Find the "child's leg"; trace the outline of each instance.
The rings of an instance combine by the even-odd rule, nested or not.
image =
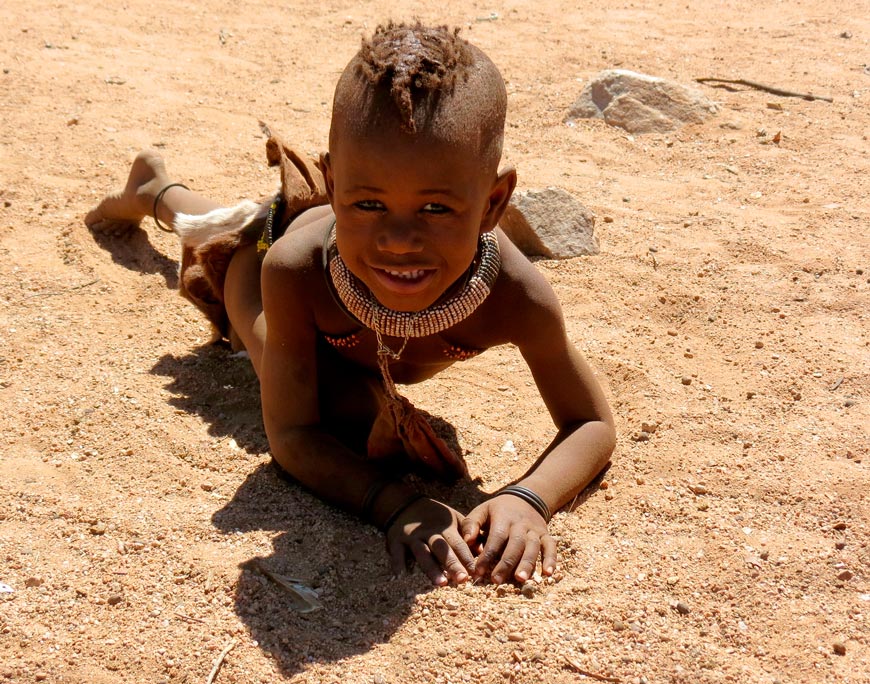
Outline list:
[[[124,189],[108,194],[85,218],[86,225],[93,231],[114,234],[120,234],[135,228],[144,217],[151,216],[154,209],[154,199],[161,190],[173,182],[166,170],[162,157],[154,151],[147,150],[139,153],[133,163]],[[214,201],[175,185],[163,194],[157,208],[157,218],[167,226],[172,226],[176,213],[203,214],[219,207]]]

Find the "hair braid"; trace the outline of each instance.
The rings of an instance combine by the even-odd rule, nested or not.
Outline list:
[[[415,97],[453,88],[457,78],[467,76],[467,70],[474,60],[469,44],[459,37],[459,29],[449,30],[446,26],[426,27],[419,23],[412,25],[390,23],[378,26],[371,38],[363,41],[359,54],[359,69],[372,85],[389,85],[390,94],[402,117],[404,126],[411,131],[415,131],[414,108]]]

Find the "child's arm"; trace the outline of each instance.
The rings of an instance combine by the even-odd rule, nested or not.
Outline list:
[[[603,393],[590,368],[567,337],[561,308],[552,289],[533,266],[522,267],[523,296],[511,298],[511,318],[519,322],[513,337],[529,367],[558,432],[554,440],[535,463],[517,483],[541,497],[553,513],[572,500],[606,466],[615,445],[615,431],[612,415]],[[491,574],[493,581],[501,583],[509,580],[512,574],[518,581],[525,581],[533,573],[538,557],[542,557],[543,574],[548,575],[555,571],[556,545],[547,530],[546,520],[524,499],[511,493],[495,496],[474,509],[467,517],[462,527],[465,540],[473,544],[483,528],[486,535],[474,572],[476,578]]]
[[[391,518],[399,522],[390,526],[388,540],[394,571],[404,568],[406,551],[410,551],[434,584],[466,581],[474,557],[459,533],[460,514],[445,505],[427,498],[415,498],[415,492],[400,482],[384,483],[382,473],[319,426],[316,329],[311,308],[312,289],[317,283],[308,269],[292,264],[281,244],[276,244],[268,254],[262,269],[262,297],[267,326],[266,337],[259,370],[263,416],[272,454],[279,464],[303,485],[328,502],[355,513],[365,512],[370,521],[383,528]],[[322,272],[315,275],[322,282]]]

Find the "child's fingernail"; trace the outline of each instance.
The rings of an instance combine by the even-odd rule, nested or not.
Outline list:
[[[524,581],[528,579],[528,573],[525,571],[521,571],[517,573],[517,577],[520,581]]]

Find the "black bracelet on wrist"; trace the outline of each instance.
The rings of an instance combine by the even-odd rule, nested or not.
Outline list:
[[[363,498],[360,510],[360,517],[367,521],[371,521],[374,505],[378,497],[388,485],[395,481],[387,478],[378,478],[370,485]]]
[[[388,517],[381,528],[386,533],[389,529],[402,513],[419,500],[426,498],[422,493],[415,492],[403,501]]]
[[[552,516],[551,515],[549,508],[545,501],[536,493],[526,487],[517,484],[507,486],[497,492],[496,496],[503,494],[507,494],[515,496],[523,500],[535,509],[548,524]]]

